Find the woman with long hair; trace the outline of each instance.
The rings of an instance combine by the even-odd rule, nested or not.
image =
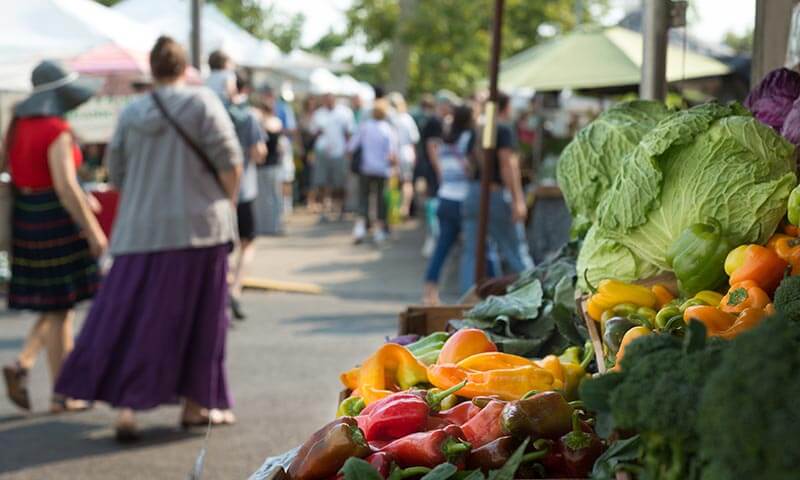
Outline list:
[[[34,311],[40,314],[14,364],[3,368],[9,398],[20,408],[30,411],[31,405],[27,386],[28,374],[42,348],[46,349],[50,372],[54,380],[59,373],[64,358],[72,350],[74,307],[78,302],[91,298],[98,289],[99,280],[96,260],[106,248],[107,240],[90,208],[91,203],[78,184],[76,171],[83,159],[65,118],[65,114],[90,99],[95,90],[59,63],[46,61],[39,64],[32,73],[33,94],[16,106],[5,144],[5,154],[14,189],[12,224],[11,277],[8,299],[9,309]],[[60,395],[52,395],[51,412],[85,408],[85,402],[77,402]]]
[[[131,102],[122,112],[108,148],[107,160],[110,179],[122,194],[112,237],[111,252],[115,258],[55,387],[57,392],[74,398],[106,402],[119,411],[115,434],[120,442],[138,439],[134,412],[184,400],[180,423],[185,426],[234,423],[224,361],[228,318],[226,310],[228,255],[236,238],[235,204],[243,156],[230,118],[221,101],[210,89],[185,87],[187,56],[183,48],[171,38],[160,37],[150,53],[150,64],[155,83],[154,91]]]
[[[440,232],[425,275],[423,302],[429,305],[435,305],[440,303],[438,283],[441,271],[449,253],[461,234],[461,212],[462,204],[467,195],[469,179],[468,172],[476,154],[476,137],[473,110],[468,106],[459,106],[454,109],[453,120],[441,141],[436,143],[434,147],[438,161],[440,175],[439,180],[437,216]]]

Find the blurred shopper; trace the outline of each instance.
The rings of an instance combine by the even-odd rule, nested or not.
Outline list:
[[[388,212],[385,194],[386,183],[397,163],[397,139],[394,129],[388,120],[389,106],[386,100],[376,100],[373,106],[371,118],[363,122],[357,133],[350,141],[349,150],[355,155],[360,177],[360,217],[356,222],[353,233],[356,244],[363,242],[370,228],[374,226],[373,238],[376,244],[381,244],[386,240],[388,229],[387,218]],[[372,218],[371,199],[374,195],[376,199],[375,206],[377,221]]]
[[[443,140],[434,146],[435,153],[441,173],[438,195],[437,215],[440,233],[426,272],[423,299],[425,305],[435,305],[440,303],[438,286],[441,270],[449,253],[459,238],[462,229],[461,210],[469,188],[469,166],[477,162],[477,146],[473,112],[469,106],[460,106],[455,108],[452,122],[444,136]]]
[[[328,221],[327,213],[338,213],[340,220],[343,215],[343,211],[348,168],[346,157],[346,148],[348,140],[355,130],[353,113],[347,106],[337,103],[332,93],[323,94],[321,107],[315,111],[312,121],[312,129],[316,136],[315,145],[315,154],[312,181],[317,197],[322,204],[321,221]]]
[[[400,214],[402,218],[408,218],[414,194],[413,178],[416,159],[416,145],[420,139],[420,133],[414,120],[408,112],[407,105],[402,95],[396,91],[387,96],[393,109],[392,118],[392,123],[396,128],[398,140],[398,174],[401,184],[402,202],[400,208]]]
[[[231,99],[236,93],[236,81],[235,64],[227,54],[220,50],[215,50],[209,55],[208,62],[210,72],[205,82],[208,87],[221,98]]]
[[[248,78],[241,72],[236,72],[237,93],[232,99],[228,112],[233,122],[238,140],[244,156],[244,166],[240,183],[237,207],[237,221],[240,243],[234,254],[232,278],[230,289],[230,305],[234,318],[243,321],[246,317],[241,305],[242,282],[245,271],[253,256],[254,241],[256,234],[254,211],[254,203],[258,195],[257,165],[264,163],[267,152],[266,136],[257,117],[248,101],[251,88]]]
[[[77,76],[58,63],[46,61],[39,64],[32,73],[34,93],[16,106],[5,143],[5,156],[14,187],[12,223],[11,279],[8,294],[9,309],[36,311],[39,316],[25,341],[14,365],[3,368],[9,398],[21,409],[30,410],[31,406],[27,384],[28,374],[42,348],[46,348],[49,368],[54,381],[58,375],[63,361],[73,348],[73,308],[78,302],[91,298],[97,292],[99,281],[96,259],[106,250],[107,239],[91,210],[87,197],[78,185],[76,169],[81,165],[82,157],[64,115],[90,99],[95,90],[79,81]],[[57,394],[52,397],[50,408],[53,413],[84,408],[86,402],[76,402]]]
[[[266,134],[266,143],[267,149],[266,160],[258,166],[258,197],[255,203],[256,233],[264,235],[283,235],[283,191],[284,169],[281,156],[280,140],[283,130],[283,124],[276,114],[276,100],[272,88],[266,84],[259,88],[259,100],[257,104],[260,112],[260,119],[261,127]]]
[[[317,106],[316,98],[310,95],[302,101],[299,125],[299,135],[301,151],[300,160],[299,164],[300,168],[298,179],[299,196],[305,203],[309,211],[314,213],[318,212],[317,200],[311,184],[314,154],[314,146],[316,135],[313,131],[312,119]]]
[[[514,273],[518,273],[533,266],[526,239],[524,225],[527,215],[527,208],[521,181],[519,161],[517,155],[517,144],[511,120],[510,109],[510,97],[502,92],[498,100],[498,111],[496,139],[497,152],[492,171],[488,172],[491,188],[489,205],[488,236],[504,264]],[[461,291],[465,292],[475,283],[475,261],[477,245],[478,216],[480,199],[480,168],[476,168],[463,208],[464,248],[462,252],[461,273]]]
[[[138,439],[134,410],[146,410],[183,399],[181,423],[185,426],[234,423],[224,361],[227,326],[227,257],[236,238],[235,207],[243,157],[233,125],[222,103],[209,89],[185,87],[186,51],[172,38],[160,37],[149,54],[156,90],[131,102],[121,113],[106,156],[111,180],[122,192],[111,247],[115,260],[85,321],[74,351],[67,358],[56,386],[56,392],[75,398],[107,402],[119,411],[115,435],[120,442]]]
[[[447,97],[440,95],[434,99],[430,98],[423,99],[423,108],[426,113],[423,117],[423,123],[420,130],[420,139],[417,176],[423,179],[425,184],[424,197],[424,209],[427,228],[426,237],[422,249],[423,257],[429,257],[433,252],[439,233],[436,215],[438,204],[437,194],[440,174],[435,149],[441,139],[445,125],[449,120],[452,108],[451,100]]]

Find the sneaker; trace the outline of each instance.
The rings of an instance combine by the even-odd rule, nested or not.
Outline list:
[[[353,233],[354,240],[356,244],[362,243],[367,234],[365,221],[361,220],[357,220],[354,226]]]
[[[421,250],[421,255],[426,259],[431,257],[435,248],[435,241],[432,236],[426,236],[424,243]]]
[[[376,229],[376,230],[373,236],[373,239],[376,245],[381,245],[386,242],[387,238],[387,236],[386,232],[382,229]]]

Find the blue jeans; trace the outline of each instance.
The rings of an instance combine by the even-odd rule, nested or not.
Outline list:
[[[528,248],[523,223],[512,222],[512,215],[510,201],[506,196],[504,189],[498,189],[490,192],[487,232],[489,241],[497,250],[502,260],[506,263],[513,273],[519,273],[534,266]],[[464,234],[464,247],[460,266],[461,291],[465,292],[475,284],[475,254],[477,247],[477,237],[480,196],[480,184],[476,182],[471,182],[468,195],[462,206],[462,227]]]
[[[439,199],[436,213],[438,220],[439,233],[435,248],[429,262],[428,268],[425,277],[426,282],[433,283],[438,283],[441,271],[448,255],[453,246],[457,241],[461,231],[461,202],[447,199]]]

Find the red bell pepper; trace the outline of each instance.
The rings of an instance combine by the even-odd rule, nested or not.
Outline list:
[[[462,426],[479,413],[483,409],[472,402],[464,402],[462,403],[442,412],[438,412],[435,416],[455,425]]]
[[[365,408],[359,418],[359,425],[364,431],[367,441],[390,440],[401,438],[407,435],[425,430],[430,418],[442,400],[465,385],[459,384],[448,390],[434,394],[427,392],[402,392],[396,393],[375,402]]]
[[[508,402],[497,400],[491,400],[481,411],[462,426],[466,440],[471,444],[473,448],[479,448],[505,435],[502,424],[502,412]]]
[[[392,442],[381,449],[381,451],[390,455],[401,468],[414,467],[422,467],[433,468],[443,463],[449,462],[458,466],[463,465],[466,456],[470,450],[470,445],[461,439],[459,427],[452,426],[442,429],[411,434]]]

